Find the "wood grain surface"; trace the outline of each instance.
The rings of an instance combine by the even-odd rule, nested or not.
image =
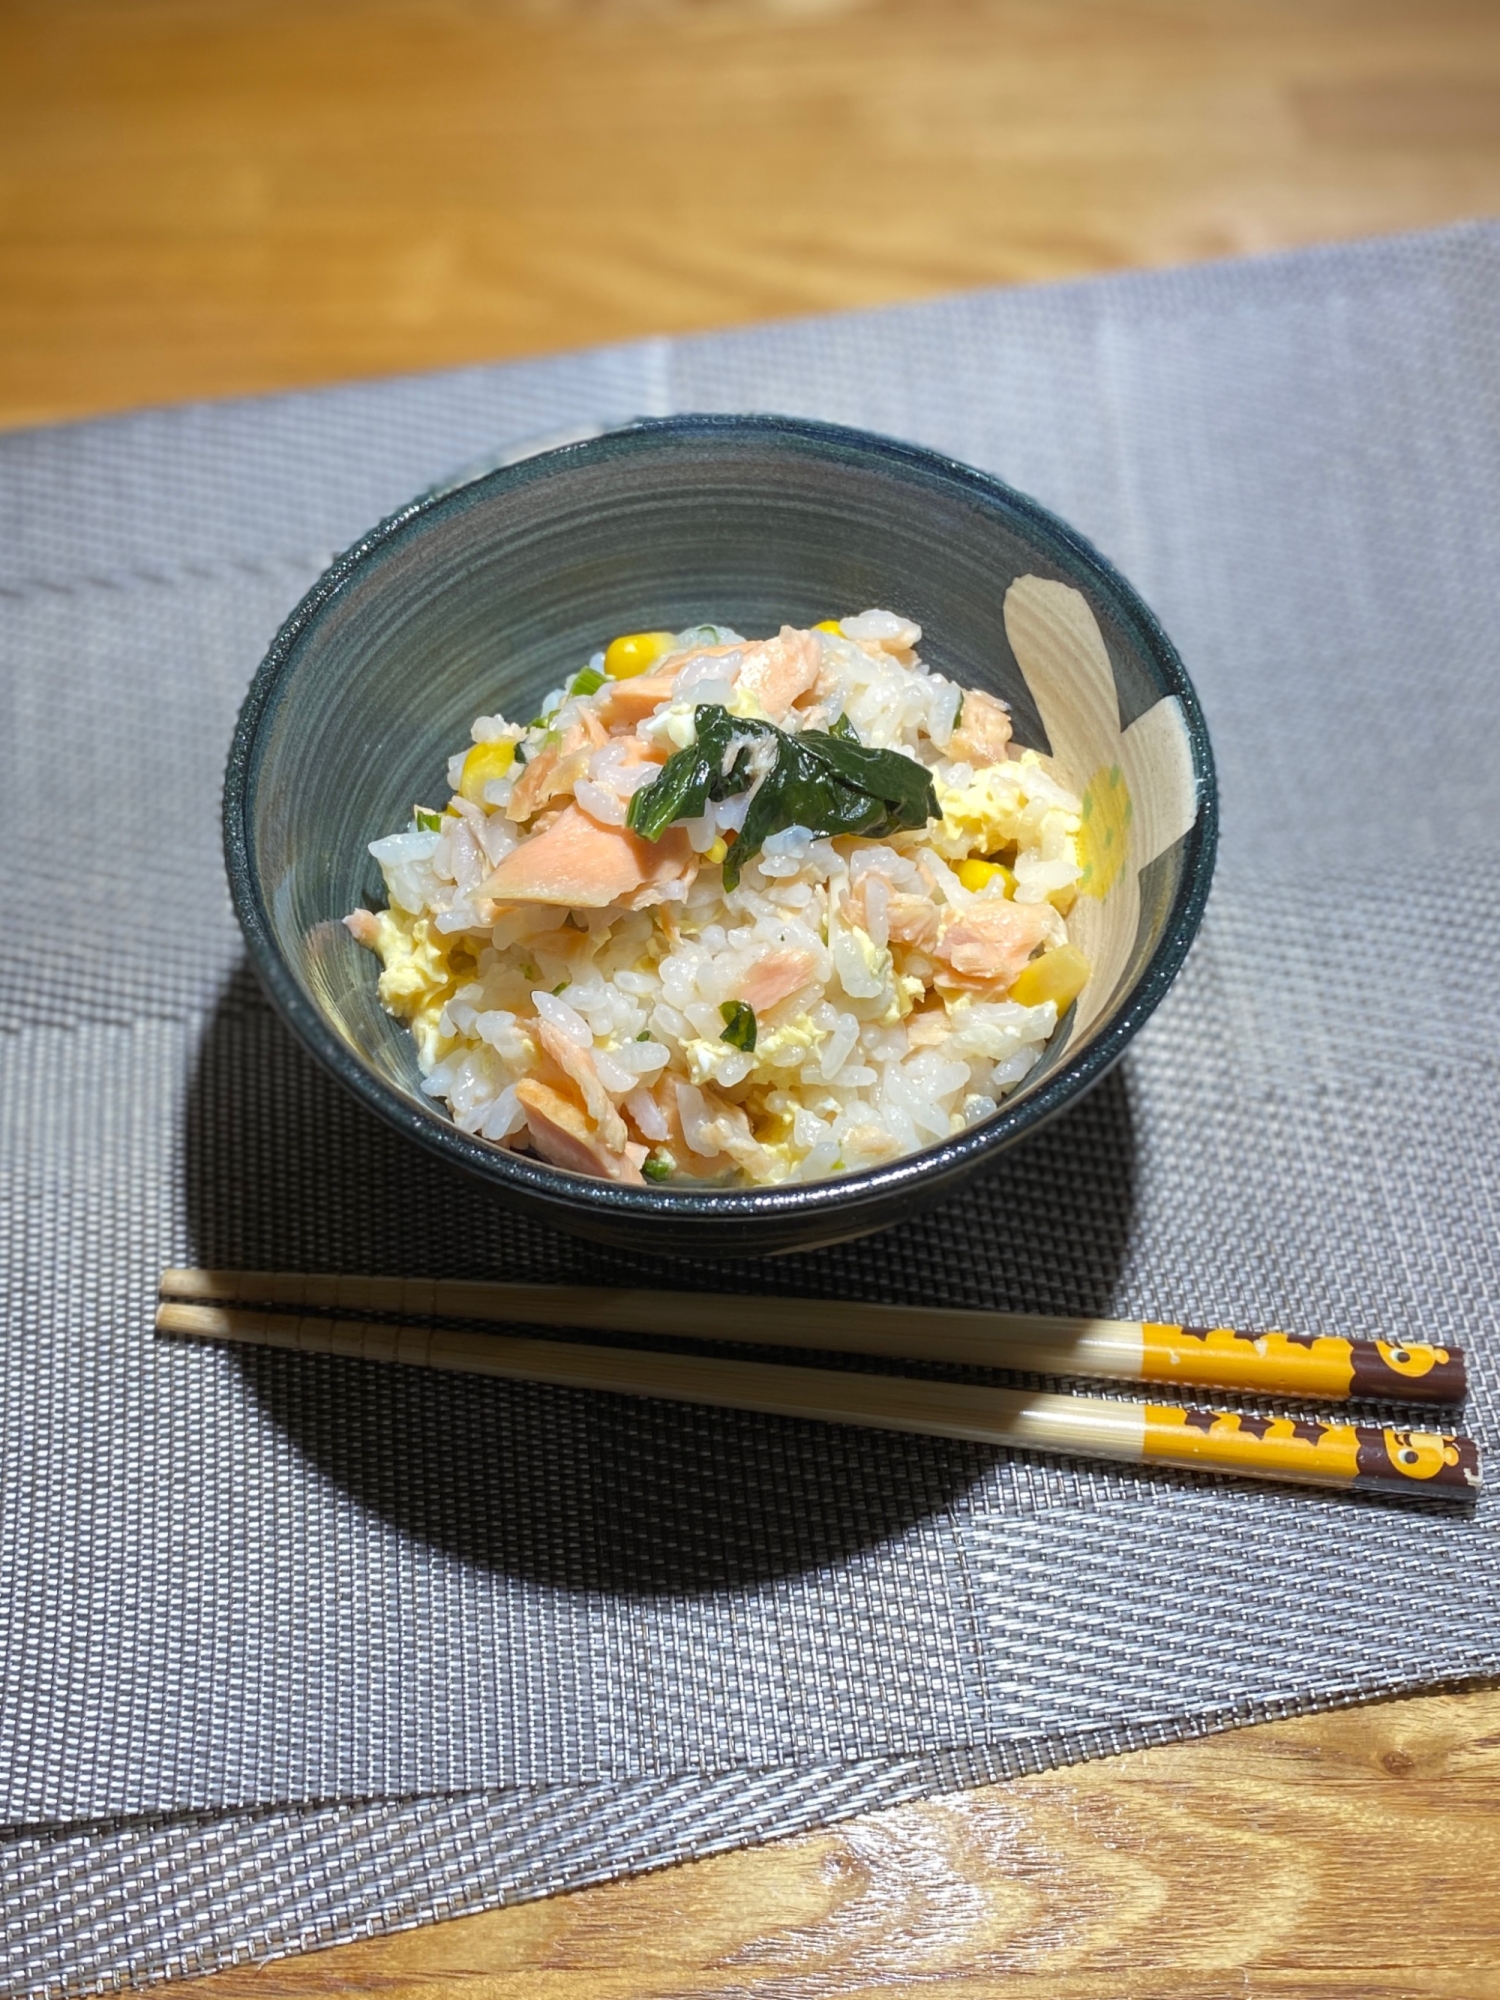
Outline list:
[[[1203,258],[1436,223],[1500,209],[1500,4],[1481,0],[0,0],[0,425],[483,359],[1006,282]],[[483,2000],[802,2000],[909,1992],[940,2000],[1047,1994],[1049,2000],[1500,1999],[1500,1693],[1387,1704],[1139,1754],[871,1817],[839,1829],[564,1897],[194,1982],[205,2000],[363,1992]]]
[[[630,336],[933,294],[950,288],[1172,262],[1433,223],[1500,208],[1500,9],[1495,0],[0,0],[0,424],[526,353]]]
[[[391,2000],[824,2000],[908,1994],[928,2000],[1357,2000],[1496,2000],[1500,1986],[1500,1693],[1421,1699],[1303,1719],[1094,1763],[869,1817],[837,1829],[531,1904],[192,1983],[203,2000],[283,2000],[369,1993]]]

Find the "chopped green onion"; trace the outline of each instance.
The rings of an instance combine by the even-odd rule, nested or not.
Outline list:
[[[721,1004],[720,1012],[727,1025],[720,1035],[721,1041],[743,1052],[754,1052],[757,1040],[757,1022],[754,1009],[743,1001],[731,1000]]]
[[[637,1043],[648,1042],[652,1040],[652,1031],[648,1028],[640,1032],[636,1038]]]
[[[441,829],[441,814],[416,806],[413,815],[416,829],[423,832],[438,833]]]
[[[644,1180],[655,1183],[662,1183],[671,1179],[676,1169],[675,1160],[668,1154],[649,1156],[642,1164],[641,1170]]]
[[[570,979],[565,978],[554,987],[551,991],[554,996],[561,995],[572,983]]]
[[[598,691],[605,683],[605,676],[600,672],[590,667],[582,670],[576,675],[569,689],[570,696],[589,696]]]

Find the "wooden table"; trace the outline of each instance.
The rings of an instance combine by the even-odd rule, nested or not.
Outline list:
[[[1357,2000],[1490,2000],[1500,1995],[1500,1693],[1384,1704],[1116,1758],[877,1815],[831,1831],[400,1936],[216,1975],[193,1989],[211,2000],[277,2000],[378,1991],[382,2000],[827,2000],[920,1993],[922,2000]]]
[[[642,0],[0,0],[0,424],[542,351],[631,336],[1135,265],[1153,265],[1428,224],[1500,208],[1500,6],[1489,0]]]
[[[0,0],[0,425],[534,352],[630,336],[1425,225],[1500,208],[1500,6],[1488,0],[446,0]],[[1500,1694],[1482,1692],[1300,1720],[1022,1780],[628,1882],[212,1979],[218,1996],[368,1991],[578,2000],[694,1995],[764,2000],[918,1991],[937,2000],[1034,1993],[1055,2000],[1500,1996]]]

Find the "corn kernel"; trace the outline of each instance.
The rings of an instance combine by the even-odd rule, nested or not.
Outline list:
[[[1002,894],[1012,896],[1015,885],[1014,873],[1004,864],[971,858],[960,863],[956,871],[961,885],[970,892],[979,893],[997,884]]]
[[[1024,967],[1011,987],[1007,997],[1025,1006],[1038,1006],[1049,1000],[1054,1002],[1060,1017],[1077,997],[1090,975],[1091,967],[1086,955],[1073,944],[1064,944],[1043,953]]]
[[[1065,919],[1077,902],[1078,893],[1077,884],[1071,884],[1063,888],[1049,892],[1047,900]]]
[[[484,786],[508,774],[514,760],[515,744],[509,741],[476,744],[467,754],[462,769],[458,791],[460,796],[471,803],[484,804]]]
[[[841,635],[841,623],[835,619],[828,619],[817,623],[812,629],[834,635]]]
[[[674,634],[659,631],[629,634],[616,637],[605,650],[604,673],[612,679],[621,680],[639,675],[647,671],[671,646]]]
[[[711,864],[721,863],[727,858],[728,850],[728,844],[721,835],[716,838],[704,855],[704,859]]]

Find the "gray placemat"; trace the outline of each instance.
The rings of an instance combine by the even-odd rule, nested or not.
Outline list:
[[[507,1790],[209,1815],[150,1816],[0,1834],[0,1872],[10,1889],[0,1928],[0,1977],[8,1993],[61,1996],[199,1974],[481,1912],[831,1824],[1122,1749],[1143,1748],[1251,1719],[1248,1711],[1112,1729],[1106,1742],[1085,1731],[911,1759],[679,1775],[663,1780]],[[874,1820],[868,1836],[879,1847],[891,1829]]]
[[[771,408],[875,425],[985,464],[1067,514],[1127,570],[1176,637],[1203,696],[1224,776],[1224,859],[1201,945],[1135,1054],[1090,1100],[936,1214],[859,1247],[711,1273],[715,1284],[1376,1331],[1398,1318],[1468,1345],[1477,1362],[1468,1428],[1494,1443],[1500,889],[1483,863],[1500,747],[1500,412],[1495,363],[1497,232],[1481,227],[1289,258],[1022,292],[275,401],[174,412],[0,440],[0,592],[5,691],[1,985],[5,1343],[0,1815],[15,1846],[13,1986],[144,1975],[260,1937],[268,1949],[436,1913],[452,1890],[494,1901],[976,1776],[1291,1707],[1497,1671],[1500,1555],[1490,1500],[1474,1516],[987,1454],[979,1449],[320,1362],[154,1348],[149,1307],[159,1264],[183,1260],[642,1279],[650,1267],[543,1234],[374,1127],[300,1058],[245,978],[217,862],[216,786],[233,710],[269,633],[332,548],[450,467],[533,433],[668,408]],[[150,1908],[88,1887],[144,1880],[166,1840],[217,1860]],[[65,1892],[95,1912],[89,1938],[27,1944]],[[366,1814],[335,1889],[294,1863]],[[582,1799],[619,1841],[581,1849],[572,1821]],[[652,1280],[703,1284],[707,1271],[673,1265]]]

